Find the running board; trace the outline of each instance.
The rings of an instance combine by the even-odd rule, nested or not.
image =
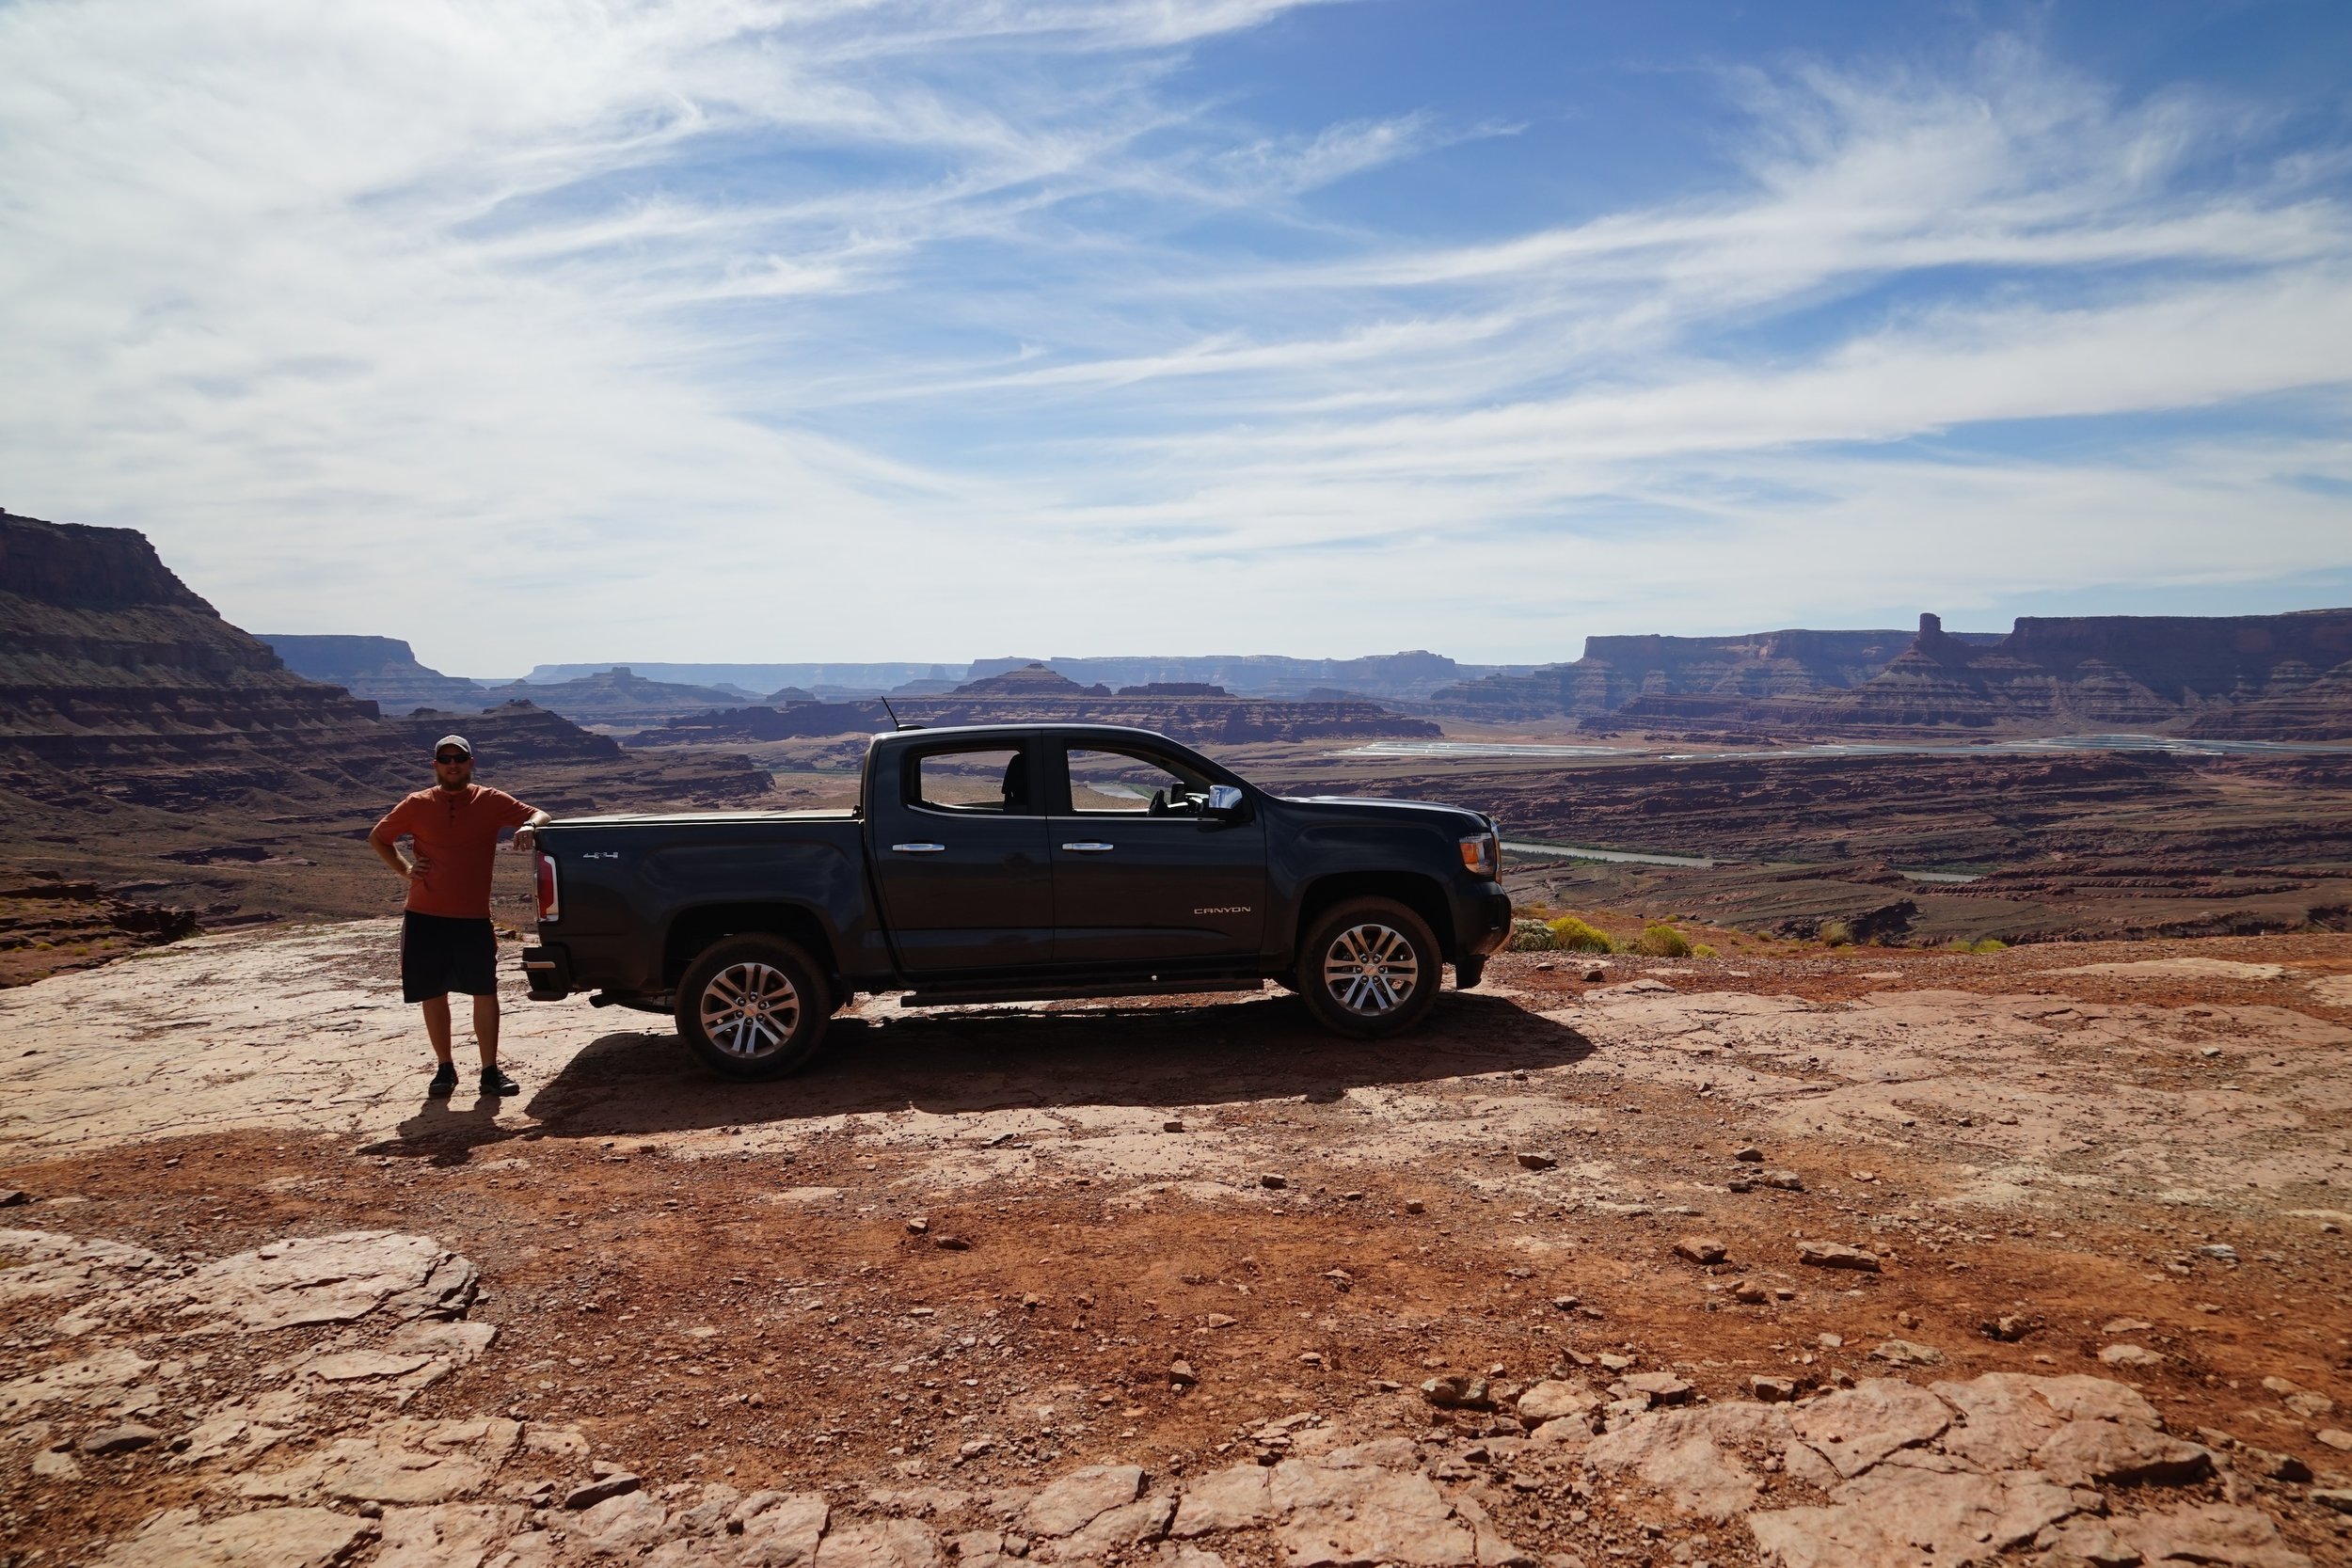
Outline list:
[[[1263,990],[1264,979],[1152,979],[1147,981],[1072,986],[1005,989],[924,990],[902,993],[898,1002],[901,1007],[1089,999],[1222,992],[1254,992]]]

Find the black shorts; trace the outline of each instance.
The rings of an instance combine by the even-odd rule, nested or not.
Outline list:
[[[491,920],[446,917],[405,911],[401,959],[404,1000],[413,1005],[457,992],[477,996],[496,994],[496,940]]]

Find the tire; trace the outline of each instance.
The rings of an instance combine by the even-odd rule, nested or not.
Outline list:
[[[1442,953],[1427,924],[1407,906],[1388,898],[1365,897],[1344,901],[1323,913],[1309,927],[1303,942],[1294,983],[1320,1024],[1336,1034],[1360,1038],[1391,1037],[1416,1028],[1435,1005],[1441,982]]]
[[[800,946],[775,935],[751,934],[723,938],[691,961],[675,990],[675,1016],[680,1037],[698,1059],[721,1076],[741,1080],[771,1079],[804,1066],[821,1042],[830,1015],[832,994],[824,974]]]

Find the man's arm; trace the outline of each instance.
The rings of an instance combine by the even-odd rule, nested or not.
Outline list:
[[[403,852],[396,842],[406,830],[399,819],[401,814],[397,808],[376,823],[367,842],[387,866],[407,881],[422,878],[429,870],[429,861],[418,851]]]
[[[531,808],[528,818],[517,827],[513,836],[513,843],[517,853],[529,853],[535,846],[535,829],[552,819],[550,815],[542,809]]]

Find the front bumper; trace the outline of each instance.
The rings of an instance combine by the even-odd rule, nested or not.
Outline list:
[[[1489,882],[1467,897],[1455,898],[1457,946],[1461,954],[1484,958],[1501,950],[1508,943],[1512,920],[1511,899],[1499,883]]]

